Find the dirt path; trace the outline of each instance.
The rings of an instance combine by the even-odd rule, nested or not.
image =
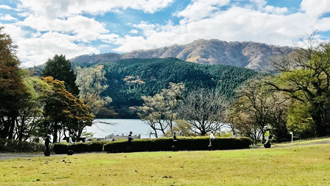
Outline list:
[[[19,153],[0,153],[0,161],[12,159],[21,158],[38,157],[42,157],[44,156],[43,153],[37,154]],[[270,148],[282,148],[293,147],[309,145],[325,144],[329,144],[330,142],[330,140],[326,140],[328,141],[313,142],[309,143],[297,144],[290,144],[288,143],[283,145],[281,144],[275,144]],[[259,146],[255,147],[250,148],[252,149],[264,149],[264,147],[262,146]],[[65,154],[51,154],[51,156],[63,156],[67,154]],[[80,153],[79,154],[75,154],[75,155],[88,154],[86,153]],[[247,150],[245,149],[237,149],[240,150]],[[100,153],[107,153],[105,152],[97,152]]]

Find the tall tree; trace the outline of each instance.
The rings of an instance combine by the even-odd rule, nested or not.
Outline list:
[[[83,101],[77,98],[67,91],[65,89],[63,81],[55,80],[51,77],[47,77],[43,80],[50,85],[51,85],[54,92],[49,98],[45,100],[46,103],[44,111],[44,122],[43,120],[44,127],[48,132],[53,134],[53,142],[58,142],[58,137],[62,134],[66,135],[67,132],[74,133],[78,138],[82,133],[83,129],[87,126],[92,126],[92,117],[89,113],[89,107],[83,103]]]
[[[274,66],[283,73],[277,76],[277,82],[269,82],[268,84],[272,86],[276,90],[288,93],[292,98],[310,106],[309,112],[313,120],[317,137],[318,136],[330,135],[330,43],[322,43],[315,46],[313,42],[307,46],[309,47],[299,49],[289,56],[275,59]],[[310,41],[314,41],[312,37]]]
[[[18,116],[18,110],[23,105],[20,105],[21,100],[25,97],[26,92],[26,88],[23,83],[22,75],[18,67],[20,62],[16,56],[15,51],[17,47],[13,44],[11,39],[8,34],[3,33],[3,27],[0,27],[0,136],[3,140],[7,138],[12,139],[15,125],[15,121]]]
[[[268,87],[265,82],[271,82],[263,76],[257,76],[256,78],[249,80],[242,86],[237,90],[238,93],[241,97],[236,102],[231,113],[231,118],[235,119],[233,124],[235,128],[239,129],[238,132],[244,135],[252,138],[256,142],[260,137],[264,138],[263,134],[263,130],[264,126],[269,125],[278,129],[274,132],[277,132],[276,135],[279,139],[283,139],[287,135],[286,118],[286,113],[288,106],[287,106],[290,102],[287,95],[271,90],[271,88],[268,84]]]
[[[51,76],[55,79],[66,82],[65,83],[65,87],[67,91],[71,93],[75,96],[78,97],[79,93],[79,91],[78,87],[75,82],[76,80],[76,76],[71,66],[71,63],[69,59],[68,61],[64,55],[57,55],[57,54],[52,58],[54,59],[48,59],[48,61],[46,62],[44,70],[42,72],[42,76],[44,77]]]
[[[103,65],[100,65],[95,68],[89,67],[91,68],[83,68],[77,67],[77,76],[76,83],[78,86],[80,91],[79,96],[80,99],[84,100],[84,101],[91,109],[91,113],[95,116],[97,116],[100,112],[105,113],[109,115],[116,115],[116,113],[111,109],[104,107],[112,102],[111,98],[107,96],[108,97],[101,98],[101,93],[108,88],[108,85],[106,85],[106,78],[104,77],[105,73],[102,69],[103,69]]]

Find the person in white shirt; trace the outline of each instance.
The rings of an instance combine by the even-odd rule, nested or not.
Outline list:
[[[212,147],[212,142],[215,138],[214,134],[213,133],[213,132],[210,133],[209,146],[207,147]]]

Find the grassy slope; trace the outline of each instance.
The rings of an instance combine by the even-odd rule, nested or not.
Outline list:
[[[282,148],[217,151],[163,152],[127,153],[113,154],[84,154],[69,156],[58,156],[27,158],[0,161],[0,184],[5,185],[49,185],[53,184],[58,185],[330,185],[330,144],[317,144]]]

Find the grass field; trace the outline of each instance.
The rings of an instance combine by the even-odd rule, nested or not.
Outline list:
[[[330,185],[330,144],[318,144],[316,145],[308,145],[280,148],[217,151],[152,152],[108,154],[103,153],[99,154],[74,154],[73,156],[61,155],[46,157],[42,157],[22,158],[0,161],[0,185],[264,185]]]

